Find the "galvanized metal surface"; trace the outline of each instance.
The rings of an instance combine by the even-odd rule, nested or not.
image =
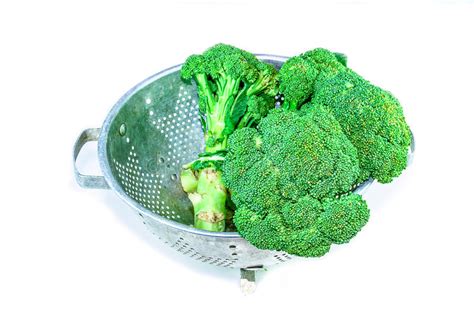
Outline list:
[[[103,176],[89,176],[80,174],[76,167],[74,171],[78,184],[86,188],[110,188],[136,211],[151,232],[176,250],[197,260],[218,266],[243,269],[242,276],[253,282],[252,275],[255,269],[291,260],[291,256],[283,252],[256,249],[236,232],[210,232],[192,228],[193,217],[192,206],[179,184],[179,172],[182,164],[192,161],[205,146],[198,113],[198,102],[195,84],[184,83],[179,76],[181,64],[163,71],[145,80],[126,93],[114,106],[103,123],[102,129],[86,129],[79,137],[74,148],[74,163],[82,147],[86,142],[98,140],[98,157]],[[280,67],[286,57],[259,54],[259,58]],[[372,178],[355,188],[355,192],[362,194],[372,183]]]
[[[80,173],[76,165],[76,161],[79,154],[83,146],[88,142],[93,141],[97,141],[99,137],[100,132],[101,128],[91,128],[83,131],[80,135],[76,141],[74,145],[73,158],[74,174],[76,181],[80,186],[84,188],[105,189],[109,189],[109,187],[103,176],[99,176],[85,175]]]

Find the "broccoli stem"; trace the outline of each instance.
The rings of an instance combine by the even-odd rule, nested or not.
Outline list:
[[[206,100],[206,103],[208,106],[215,103],[215,101],[210,88],[207,78],[204,74],[197,74],[195,77],[198,86],[200,91],[204,96]]]
[[[187,192],[194,208],[194,227],[205,230],[219,232],[225,230],[225,222],[229,215],[226,209],[226,204],[228,193],[222,181],[222,172],[213,166],[208,167],[197,171],[192,171],[190,165],[184,166],[181,175],[182,188]],[[237,103],[240,99],[249,94],[249,88],[245,83],[243,88],[239,91],[241,84],[241,80],[233,78],[229,76],[224,76],[217,80],[217,87],[219,91],[219,96],[216,100],[209,91],[207,79],[205,76],[196,77],[197,82],[206,99],[207,108],[206,115],[206,125],[204,130],[205,136],[205,152],[212,154],[226,149],[228,136],[225,130],[227,124],[226,115],[232,112]],[[254,85],[251,93],[255,93],[261,89],[260,85]],[[215,155],[203,158],[201,161],[212,160]],[[246,116],[244,121],[249,121],[252,117]]]
[[[194,227],[205,230],[211,231],[220,232],[225,230],[226,211],[226,202],[228,193],[222,182],[222,172],[217,170],[215,166],[210,166],[196,171],[192,170],[192,163],[183,166],[181,173],[181,183],[184,191],[188,193],[188,196],[192,203],[194,208]],[[236,95],[240,85],[240,80],[236,80],[229,76],[223,76],[216,81],[219,92],[219,96],[215,98],[212,93],[206,76],[198,73],[195,77],[201,96],[204,97],[206,106],[206,125],[204,126],[205,142],[205,147],[204,152],[210,154],[227,149],[227,136],[224,131],[226,127],[226,116],[234,104]],[[216,160],[221,158],[215,155],[197,159],[202,162]]]
[[[237,129],[238,129],[242,128],[246,126],[250,126],[253,122],[254,121],[253,117],[253,113],[247,112],[241,119],[237,127]]]
[[[217,232],[221,232],[225,230],[226,210],[226,202],[228,193],[222,181],[222,172],[217,170],[213,167],[209,167],[201,170],[196,174],[189,169],[183,169],[181,173],[181,181],[184,189],[188,194],[194,208],[194,226],[199,229]]]
[[[190,55],[181,68],[181,78],[187,81],[193,79],[196,84],[199,98],[199,117],[204,135],[205,147],[196,160],[182,167],[181,177],[182,187],[194,205],[195,217],[194,227],[212,231],[225,231],[225,220],[230,221],[229,217],[232,213],[227,211],[226,204],[228,193],[222,182],[221,167],[227,152],[228,138],[239,125],[241,119],[246,113],[248,109],[248,98],[261,93],[274,97],[277,91],[277,71],[273,66],[260,61],[250,53],[225,44],[218,44],[205,51],[202,55]],[[258,116],[246,115],[244,122],[260,121],[261,110],[266,111],[268,104],[261,104],[253,104],[252,113]]]
[[[282,106],[283,109],[291,110],[292,111],[297,110],[299,106],[297,101],[289,101],[285,100]]]
[[[207,92],[205,94],[207,101],[208,108],[207,110],[206,129],[204,130],[206,143],[205,152],[210,153],[225,149],[227,146],[227,135],[225,135],[224,131],[226,127],[226,116],[234,105],[236,100],[235,95],[237,94],[241,81],[228,76],[222,76],[218,82],[218,88],[220,92],[220,96],[216,100],[212,97],[206,82],[201,77],[200,81],[197,77],[196,79],[202,90]]]

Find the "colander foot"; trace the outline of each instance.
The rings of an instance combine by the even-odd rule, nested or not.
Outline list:
[[[241,276],[240,285],[242,293],[245,295],[252,294],[256,289],[256,271],[261,270],[263,270],[263,266],[260,266],[256,267],[240,268]]]

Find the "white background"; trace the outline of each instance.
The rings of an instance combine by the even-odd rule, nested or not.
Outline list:
[[[472,194],[473,164],[474,50],[472,45],[474,26],[474,6],[466,1],[420,2],[416,5],[376,5],[374,1],[340,1],[333,5],[319,5],[314,2],[180,1],[173,5],[142,1],[45,1],[18,1],[0,4],[0,127],[2,144],[0,158],[0,315],[163,315],[167,314],[206,315],[284,314],[305,315],[473,315],[474,279],[473,241],[474,210]],[[293,55],[315,47],[323,47],[348,54],[350,67],[375,83],[393,92],[401,101],[417,142],[414,164],[390,185],[373,185],[366,197],[372,211],[370,222],[350,244],[335,247],[324,258],[293,261],[258,275],[258,291],[250,296],[242,296],[239,289],[239,271],[207,266],[182,256],[153,238],[135,216],[113,192],[80,189],[73,180],[71,151],[74,140],[85,127],[100,127],[110,108],[124,92],[143,79],[169,66],[182,62],[189,54],[197,53],[218,42],[226,42],[254,52]],[[83,172],[98,173],[94,145],[87,147],[80,160]]]

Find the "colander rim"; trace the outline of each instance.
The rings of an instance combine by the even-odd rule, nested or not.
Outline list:
[[[167,75],[179,70],[183,64],[179,64],[163,70],[150,76],[137,84],[126,92],[115,104],[106,116],[102,126],[98,141],[98,156],[100,168],[107,183],[112,190],[124,201],[131,207],[140,213],[160,223],[179,230],[198,235],[213,237],[230,238],[243,239],[238,232],[212,232],[195,228],[166,218],[146,208],[130,197],[126,193],[113,176],[110,162],[107,156],[107,140],[113,120],[129,98],[141,89],[152,82]],[[255,54],[255,56],[261,60],[284,62],[289,57],[269,54]],[[357,187],[354,192],[361,194],[373,183],[374,179],[368,179]]]

